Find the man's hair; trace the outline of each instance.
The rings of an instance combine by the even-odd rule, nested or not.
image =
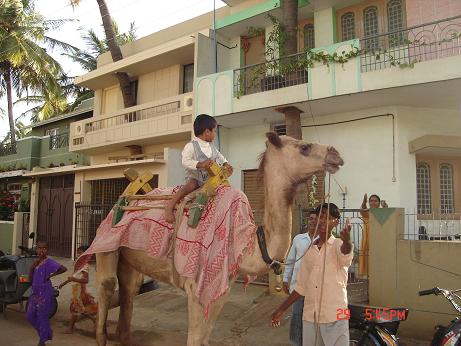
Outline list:
[[[44,245],[44,247],[48,248],[48,244],[46,240],[37,240],[36,245],[40,244]]]
[[[369,202],[371,198],[374,197],[378,199],[378,202],[381,202],[381,200],[379,196],[375,194],[373,194],[369,196]]]
[[[80,251],[85,251],[90,247],[86,245],[82,245],[78,247],[77,250]]]
[[[194,132],[195,136],[198,136],[204,133],[206,129],[210,130],[210,131],[214,129],[217,125],[217,122],[214,117],[211,116],[206,114],[200,114],[195,118],[194,123]]]
[[[314,210],[314,212],[315,214],[320,215],[320,212],[323,211],[327,212],[329,208],[329,214],[331,217],[339,219],[340,217],[340,212],[338,207],[333,203],[324,203],[320,205]]]

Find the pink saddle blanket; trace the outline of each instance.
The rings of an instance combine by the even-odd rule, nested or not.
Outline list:
[[[247,198],[245,194],[239,190],[222,186],[217,189],[217,193],[208,203],[196,228],[191,228],[187,225],[188,217],[188,209],[184,209],[183,217],[176,235],[175,248],[169,252],[174,230],[173,225],[166,222],[163,209],[154,209],[126,212],[120,222],[112,228],[112,210],[100,225],[95,238],[89,249],[77,260],[75,267],[80,268],[93,254],[114,251],[122,247],[143,251],[155,258],[165,259],[174,256],[175,268],[180,276],[192,278],[196,281],[197,287],[196,295],[204,309],[206,317],[211,304],[226,292],[229,286],[229,280],[237,275],[243,255],[248,251],[253,251],[255,242],[256,230],[252,211]],[[137,201],[134,205],[164,206],[167,201],[151,201],[143,200]],[[158,188],[148,194],[150,195],[175,193],[178,188]]]

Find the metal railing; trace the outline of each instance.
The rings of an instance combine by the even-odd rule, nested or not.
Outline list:
[[[74,243],[75,245],[74,253],[76,254],[78,248],[83,245],[88,246],[92,243],[96,235],[96,231],[100,224],[106,217],[112,208],[113,204],[97,204],[75,203],[75,239]]]
[[[1,144],[0,147],[0,157],[3,156],[13,155],[17,153],[17,146],[16,142],[14,143],[9,143]]]
[[[447,214],[443,213],[437,213],[421,215],[414,212],[405,214],[405,230],[404,239],[413,240],[434,240],[457,241],[461,241],[461,215],[454,213]]]
[[[180,111],[180,101],[174,101],[167,103],[163,104],[154,106],[147,108],[125,113],[89,122],[85,124],[85,133],[87,133],[116,126],[122,125],[138,121],[149,119],[157,116],[175,113]]]
[[[307,53],[303,52],[281,58],[272,60],[257,64],[250,65],[234,70],[234,95],[242,96],[301,84],[307,83],[308,76],[307,67],[305,65]]]
[[[411,65],[418,62],[432,60],[452,56],[461,55],[461,16],[457,16],[420,25],[401,30],[390,32],[361,39],[361,47],[363,51],[361,55],[361,66],[362,72],[377,70],[403,64]]]
[[[49,143],[49,148],[50,150],[68,147],[69,145],[69,133],[61,133],[63,134],[54,135],[50,136]]]

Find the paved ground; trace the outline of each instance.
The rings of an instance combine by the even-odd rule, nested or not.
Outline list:
[[[252,285],[245,292],[240,284],[236,284],[228,302],[225,306],[213,332],[211,346],[261,345],[288,346],[288,336],[289,314],[284,320],[281,327],[276,329],[268,327],[268,316],[279,305],[283,298],[266,295],[266,287]],[[163,286],[159,289],[136,297],[132,327],[135,346],[177,346],[186,344],[187,318],[185,295],[180,291],[167,286]],[[52,327],[54,331],[54,340],[48,344],[54,346],[61,346],[94,345],[94,334],[92,321],[84,320],[77,323],[77,328],[73,335],[64,334],[69,318],[68,308],[70,292],[70,287],[65,287],[61,290],[58,312],[52,320]],[[0,335],[1,345],[11,345],[32,346],[37,344],[37,337],[34,330],[28,325],[24,313],[19,311],[19,306],[12,305],[6,312],[5,317],[0,317]],[[118,309],[114,309],[109,312],[108,328],[110,339],[109,345],[118,345],[114,335],[118,313]],[[421,346],[429,344],[405,340],[404,346]],[[94,293],[94,268],[92,268],[91,279],[89,290]],[[65,279],[65,274],[53,280],[55,285]],[[59,261],[70,268],[72,264],[67,260]]]

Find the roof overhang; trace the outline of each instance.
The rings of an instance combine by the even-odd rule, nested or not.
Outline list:
[[[413,140],[409,142],[409,152],[412,154],[416,154],[438,156],[461,156],[461,136],[430,135],[424,135]]]
[[[2,172],[0,174],[0,179],[5,178],[9,178],[22,176],[26,175],[29,171],[23,170],[16,170],[12,171]]]
[[[124,72],[134,76],[138,76],[149,71],[153,71],[177,64],[190,64],[194,56],[194,42],[195,40],[193,36],[185,36],[152,48],[148,49],[127,57],[119,61],[98,67],[97,69],[75,79],[75,84],[94,90],[101,89],[118,83],[116,76],[116,72]]]
[[[57,175],[68,173],[80,172],[83,171],[98,170],[116,167],[123,167],[139,165],[146,164],[164,164],[167,162],[165,160],[157,159],[147,159],[143,160],[129,161],[123,162],[102,164],[89,166],[73,165],[58,167],[47,169],[42,169],[25,174],[23,176],[34,177]]]

